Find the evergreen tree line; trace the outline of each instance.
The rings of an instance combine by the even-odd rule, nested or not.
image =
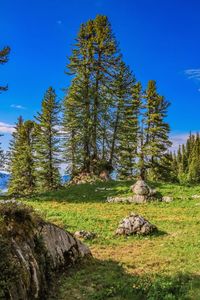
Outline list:
[[[172,154],[171,155],[171,159],[173,168],[172,168],[174,176],[175,179],[181,183],[200,183],[200,137],[198,132],[196,135],[192,134],[191,133],[188,139],[187,138],[186,144],[181,145],[176,153]]]
[[[149,81],[146,89],[143,89],[141,83],[137,81],[131,70],[124,62],[110,24],[106,16],[98,16],[94,19],[82,24],[66,68],[67,76],[72,76],[71,85],[67,89],[62,103],[58,103],[55,92],[51,86],[45,94],[42,104],[42,108],[33,121],[25,121],[19,117],[10,147],[10,168],[11,176],[9,192],[18,194],[25,193],[31,193],[37,190],[51,190],[60,186],[59,166],[61,162],[67,163],[67,172],[73,178],[80,174],[99,177],[108,177],[114,170],[118,178],[131,178],[140,176],[141,178],[171,180],[171,158],[167,151],[171,144],[169,140],[169,125],[165,120],[169,106],[169,102],[159,94],[154,80]]]

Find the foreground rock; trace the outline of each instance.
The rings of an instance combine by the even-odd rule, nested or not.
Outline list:
[[[45,222],[39,217],[35,213],[31,208],[17,202],[13,202],[0,203],[0,292],[0,299],[28,300],[37,299],[46,299],[51,281],[55,276],[56,272],[71,266],[82,258],[92,256],[89,248],[70,234],[62,229],[50,223]]]
[[[131,213],[130,216],[129,216],[125,218],[120,222],[116,232],[117,235],[131,235],[135,234],[142,235],[147,235],[157,231],[157,227],[151,223],[141,216],[137,214],[133,213]]]

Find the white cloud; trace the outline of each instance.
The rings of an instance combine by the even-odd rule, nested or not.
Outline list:
[[[21,105],[17,105],[13,104],[9,107],[19,109],[27,109],[23,106]]]
[[[0,122],[0,133],[8,133],[12,134],[15,130],[15,129],[14,125],[9,124],[2,122]]]
[[[188,69],[184,71],[184,73],[188,78],[189,79],[195,79],[199,81],[200,81],[200,68],[195,68],[197,69]]]
[[[170,139],[172,143],[171,149],[170,149],[173,153],[173,151],[177,151],[179,147],[179,145],[185,144],[189,136],[189,133],[173,133],[170,135]]]

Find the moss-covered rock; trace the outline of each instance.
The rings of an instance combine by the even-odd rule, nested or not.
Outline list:
[[[19,202],[11,201],[1,201],[0,204],[0,299],[13,299],[18,300],[45,299],[49,289],[49,285],[57,272],[72,265],[80,259],[86,256],[91,256],[89,248],[83,244],[69,233],[58,227],[41,219],[30,207]]]

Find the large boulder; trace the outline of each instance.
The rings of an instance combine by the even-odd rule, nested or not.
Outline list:
[[[133,192],[137,195],[149,195],[151,193],[151,189],[150,188],[145,181],[140,179],[141,180],[137,180],[137,182],[131,187]]]
[[[125,218],[121,221],[120,222],[116,232],[117,235],[131,235],[135,234],[140,235],[147,235],[157,231],[157,227],[156,226],[152,224],[143,217],[137,214],[133,213],[132,213],[127,217]]]
[[[68,232],[57,226],[43,220],[29,207],[19,202],[11,201],[0,202],[0,299],[28,300],[37,299],[46,299],[50,284],[58,271],[64,270],[77,262],[84,257],[90,257],[91,253],[88,247],[81,242]]]

